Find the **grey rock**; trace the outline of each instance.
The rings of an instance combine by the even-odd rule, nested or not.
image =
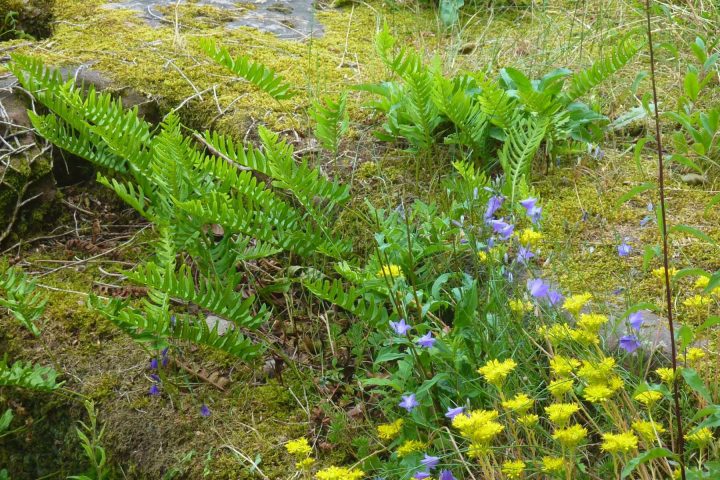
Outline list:
[[[217,332],[219,336],[223,336],[229,331],[234,330],[235,326],[233,323],[220,317],[213,315],[208,315],[205,320],[207,327],[211,330],[217,327]]]
[[[707,177],[696,173],[687,173],[680,177],[683,182],[689,185],[696,186],[703,185],[707,183]]]

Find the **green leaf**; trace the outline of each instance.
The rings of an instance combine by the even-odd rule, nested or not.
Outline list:
[[[700,88],[700,85],[697,72],[693,70],[689,70],[686,74],[684,80],[684,88],[685,94],[689,97],[692,102],[696,102],[697,100]]]
[[[699,239],[707,242],[713,245],[717,245],[717,242],[703,232],[696,228],[685,225],[675,225],[669,229],[669,233],[680,232],[688,234],[694,236]]]
[[[702,380],[694,369],[689,367],[685,367],[681,369],[681,373],[685,380],[688,385],[704,399],[707,403],[711,404],[713,403],[711,395],[706,386]]]
[[[640,454],[629,461],[627,463],[623,469],[621,474],[621,478],[627,478],[639,465],[644,464],[658,458],[669,458],[673,459],[676,458],[675,454],[671,451],[662,447],[657,447]]]
[[[619,206],[625,203],[636,196],[642,193],[656,188],[656,184],[651,182],[647,182],[636,186],[624,194],[616,201],[616,205]]]

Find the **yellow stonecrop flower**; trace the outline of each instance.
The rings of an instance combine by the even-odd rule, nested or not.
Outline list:
[[[606,315],[598,314],[584,314],[580,314],[579,319],[576,325],[577,327],[590,332],[597,334],[603,325],[608,322],[608,318]]]
[[[482,458],[488,455],[490,451],[489,445],[485,444],[477,444],[471,443],[468,448],[468,457],[478,459]]]
[[[697,294],[688,298],[683,301],[683,305],[691,309],[700,310],[708,307],[711,302],[711,298],[701,295]]]
[[[615,359],[612,357],[605,357],[599,361],[592,362],[585,360],[582,361],[582,366],[578,371],[578,375],[589,383],[601,383],[605,382],[607,378],[613,374],[616,363]]]
[[[565,448],[573,449],[583,442],[587,436],[588,430],[584,427],[576,424],[569,427],[555,431],[552,438],[559,442]]]
[[[399,419],[394,422],[387,424],[382,424],[377,426],[377,430],[379,438],[383,440],[391,440],[397,437],[401,431],[404,423],[403,419]]]
[[[660,424],[653,421],[638,420],[632,423],[633,428],[644,441],[649,442],[653,442],[656,438],[656,433],[658,437],[667,430]]]
[[[526,466],[526,464],[521,460],[516,460],[512,461],[507,461],[502,464],[501,470],[504,475],[509,479],[520,479]]]
[[[309,470],[315,462],[315,459],[311,457],[306,457],[306,458],[297,462],[296,462],[295,466],[297,470]]]
[[[482,250],[479,250],[477,253],[478,260],[482,263],[483,263],[487,262],[488,258],[488,253]]]
[[[549,419],[556,427],[561,428],[565,427],[574,413],[580,410],[579,404],[574,403],[556,403],[545,407],[545,411]]]
[[[661,392],[653,390],[649,390],[636,394],[633,398],[647,407],[650,408],[657,402],[662,399],[663,395]]]
[[[704,350],[696,347],[692,347],[687,349],[686,356],[686,362],[693,364],[704,358],[706,354]]]
[[[666,281],[665,280],[665,271],[664,267],[660,267],[652,270],[652,275],[662,282]],[[671,267],[668,270],[669,277],[672,282],[674,277],[678,272],[677,268]]]
[[[287,452],[292,455],[301,456],[308,456],[312,453],[312,449],[308,442],[306,438],[302,437],[297,439],[288,441],[285,445]]]
[[[713,433],[708,427],[704,427],[693,432],[688,434],[684,438],[689,442],[694,443],[701,447],[703,447],[710,443],[713,439]]]
[[[709,285],[710,278],[706,276],[700,276],[694,284],[695,288],[703,290]],[[720,287],[715,287],[710,293],[711,295],[716,296],[720,296]]]
[[[638,442],[638,437],[631,432],[625,432],[617,434],[607,433],[602,435],[603,441],[601,445],[602,450],[612,454],[616,454],[621,453],[626,454],[637,450]]]
[[[553,345],[555,346],[573,339],[573,331],[568,324],[560,323],[562,324],[554,324],[549,327],[545,326],[538,327],[538,333]]]
[[[415,452],[421,451],[426,448],[426,444],[420,441],[416,440],[406,440],[403,444],[399,446],[396,452],[398,457],[401,458]]]
[[[656,372],[662,381],[670,385],[675,381],[676,377],[676,372],[674,372],[672,368],[667,368],[664,367],[656,369]],[[678,372],[680,369],[678,366]]]
[[[474,410],[465,415],[458,415],[451,421],[454,428],[458,429],[461,435],[474,443],[481,445],[487,445],[496,436],[504,430],[504,426],[495,421],[499,415],[496,410]]]
[[[582,294],[577,294],[567,297],[563,304],[563,308],[572,314],[577,315],[588,302],[592,299],[592,295],[589,293],[584,293]]]
[[[351,469],[344,467],[332,466],[316,472],[316,480],[361,480],[365,475],[363,471],[356,469]]]
[[[502,403],[503,408],[517,413],[521,415],[526,413],[534,404],[534,400],[524,393],[520,393],[510,400],[504,401]]]
[[[612,397],[615,392],[607,385],[603,383],[596,384],[592,384],[585,387],[582,394],[584,399],[592,403],[602,403],[608,400]]]
[[[570,330],[570,335],[573,340],[585,346],[591,346],[589,345],[599,344],[600,340],[598,334],[592,331],[587,330],[582,328],[578,328]]]
[[[559,473],[563,471],[565,467],[565,461],[563,458],[546,456],[542,460],[542,472],[550,474],[555,474]]]
[[[581,366],[581,362],[577,359],[565,357],[559,355],[555,355],[549,362],[551,371],[554,375],[560,378],[564,378],[568,376],[576,369]]]
[[[383,265],[377,274],[378,277],[383,278],[389,277],[390,280],[399,279],[405,278],[400,266],[392,264],[388,265]]]
[[[533,247],[537,245],[541,241],[543,237],[542,233],[533,230],[528,228],[518,233],[518,239],[521,244],[526,247]]]
[[[560,399],[574,388],[574,381],[569,378],[562,378],[564,379],[552,380],[548,386],[548,389],[553,396],[557,399]]]
[[[535,425],[539,422],[539,416],[535,414],[528,414],[521,416],[517,419],[520,424],[526,427],[531,427]]]
[[[501,362],[495,359],[489,361],[482,367],[477,370],[485,379],[489,383],[497,387],[501,387],[507,376],[516,368],[517,364],[513,359],[508,359]]]
[[[529,301],[524,301],[520,299],[511,299],[508,303],[509,308],[514,314],[519,315],[530,312],[533,308],[533,304]]]

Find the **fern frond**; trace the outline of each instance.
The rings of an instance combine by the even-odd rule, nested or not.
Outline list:
[[[436,129],[442,120],[440,113],[432,100],[433,92],[433,77],[429,71],[425,70],[407,76],[406,81],[407,87],[405,103],[410,122],[400,125],[400,130],[403,134],[417,150],[426,150],[432,146],[434,142],[433,136]]]
[[[626,65],[639,51],[643,47],[644,43],[639,41],[633,36],[629,36],[624,39],[614,48],[612,52],[596,62],[589,68],[570,77],[570,87],[564,95],[565,101],[568,104],[578,98],[586,94],[592,89]]]
[[[14,387],[49,392],[58,388],[63,384],[57,382],[57,372],[51,368],[18,361],[12,364],[8,364],[7,354],[0,361],[0,387]]]
[[[517,100],[509,95],[506,90],[502,88],[497,80],[489,80],[480,75],[476,75],[475,79],[482,89],[478,97],[478,101],[482,111],[489,119],[492,124],[502,129],[508,129],[515,121],[517,113]]]
[[[520,185],[529,180],[533,159],[545,135],[548,125],[548,117],[535,118],[529,117],[519,121],[509,130],[507,139],[502,148],[498,153],[501,165],[504,171],[505,181],[504,192],[514,204],[516,193]]]
[[[209,39],[203,39],[200,43],[201,49],[210,57],[219,64],[225,67],[238,76],[243,78],[265,92],[276,100],[284,100],[293,97],[295,93],[289,83],[284,82],[283,78],[273,70],[258,62],[253,62],[249,57],[242,55],[233,58],[226,48],[215,44],[215,42]]]
[[[445,143],[458,144],[468,146],[475,157],[480,156],[487,152],[488,128],[488,117],[482,110],[481,105],[473,100],[465,91],[462,84],[456,84],[442,76],[437,76],[434,83],[433,100],[438,109],[455,125],[457,131],[445,138]]]
[[[316,137],[322,144],[324,148],[337,155],[340,141],[347,131],[349,124],[346,109],[347,94],[344,91],[336,102],[331,98],[325,98],[323,102],[315,101],[309,113],[311,117],[316,123],[314,131]]]
[[[352,287],[346,290],[341,281],[337,280],[315,280],[313,281],[306,281],[302,283],[309,291],[319,298],[338,306],[375,326],[386,324],[389,317],[386,309],[381,302],[365,299],[360,291]]]
[[[14,268],[8,268],[0,277],[0,306],[8,309],[11,313],[23,326],[29,330],[36,336],[40,336],[40,331],[35,322],[40,319],[45,310],[47,299],[40,292],[35,290],[35,282],[27,279],[23,272]]]

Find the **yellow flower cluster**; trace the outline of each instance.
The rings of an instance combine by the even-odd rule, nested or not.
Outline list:
[[[560,355],[555,355],[550,361],[550,366],[551,372],[555,375],[560,378],[564,378],[569,376],[574,370],[581,366],[581,364],[579,360],[572,358],[564,357]]]
[[[583,312],[580,316],[578,321],[576,325],[577,327],[592,333],[597,334],[602,326],[608,322],[608,317],[604,315],[598,314],[584,314]]]
[[[530,427],[538,423],[539,421],[539,416],[535,414],[526,414],[518,418],[518,422],[522,425],[526,427]]]
[[[562,458],[545,456],[542,460],[542,472],[550,474],[556,474],[562,472],[564,469],[565,464],[565,460]]]
[[[389,280],[400,279],[404,278],[404,275],[400,266],[392,264],[388,265],[383,265],[381,269],[378,271],[377,276],[381,278],[389,277]]]
[[[482,263],[483,263],[487,262],[488,258],[488,256],[487,252],[480,250],[477,253],[478,260]]]
[[[654,390],[649,390],[639,393],[634,396],[634,399],[644,405],[648,408],[652,408],[658,401],[662,399],[663,395],[661,392]]]
[[[383,440],[391,440],[398,436],[402,429],[404,423],[403,419],[399,419],[394,422],[387,424],[382,424],[377,426],[377,430],[379,438]]]
[[[510,309],[513,314],[520,315],[530,312],[533,308],[533,304],[529,301],[524,301],[520,299],[511,299],[508,303]]]
[[[312,449],[308,442],[306,438],[302,437],[297,439],[288,441],[285,445],[287,452],[292,455],[301,456],[308,456],[312,453]]]
[[[356,469],[350,469],[343,467],[332,466],[316,472],[316,480],[360,480],[365,475],[363,471]]]
[[[541,241],[543,237],[542,233],[533,230],[528,228],[517,234],[520,244],[526,247],[533,247],[537,245]]]
[[[690,433],[685,436],[686,440],[699,446],[703,447],[708,444],[713,440],[713,433],[708,427],[704,427],[699,429],[694,432]]]
[[[599,338],[597,333],[583,328],[572,328],[567,324],[562,323],[549,326],[542,326],[538,328],[538,333],[548,340],[552,345],[556,346],[564,342],[574,341],[584,346],[594,345],[599,343]]]
[[[526,464],[521,460],[517,460],[513,461],[508,461],[504,462],[501,468],[502,473],[509,479],[520,479],[526,466]]]
[[[424,450],[426,448],[426,444],[420,441],[416,440],[406,440],[396,451],[398,457],[401,458],[406,456],[412,453]]]
[[[547,414],[550,421],[558,428],[564,428],[568,423],[573,414],[580,410],[579,404],[573,403],[556,403],[545,407],[545,411]]]
[[[687,349],[686,356],[686,362],[690,364],[694,364],[705,357],[705,352],[701,349],[696,347],[692,347]]]
[[[477,370],[485,379],[489,383],[499,388],[500,388],[509,374],[516,368],[517,364],[513,359],[508,359],[501,362],[495,359],[489,361],[482,367]]]
[[[588,430],[584,427],[576,424],[569,427],[555,431],[552,438],[559,442],[564,447],[570,449],[574,449],[587,438]]]
[[[665,271],[664,267],[660,267],[652,270],[652,275],[662,282],[664,282],[665,278]],[[679,272],[675,267],[670,267],[668,271],[669,277],[672,282],[674,276]]]
[[[491,441],[504,430],[504,426],[496,421],[499,414],[494,410],[473,410],[467,415],[458,415],[452,421],[452,426],[458,430],[463,437],[470,441],[471,445],[470,456],[474,456],[483,455],[488,449]]]
[[[661,368],[656,369],[656,372],[662,381],[670,385],[675,381],[676,376],[676,372],[674,372],[672,368],[661,367]],[[680,369],[678,366],[678,372]]]
[[[602,435],[603,441],[601,447],[604,451],[614,454],[622,453],[625,454],[635,451],[638,445],[638,439],[631,431],[618,434],[606,433]]]
[[[694,284],[695,288],[703,290],[708,287],[710,278],[706,276],[700,276]],[[716,296],[720,296],[720,286],[714,288],[710,293],[711,295]]]
[[[504,401],[502,403],[503,408],[512,411],[521,415],[525,414],[534,404],[534,400],[524,393],[520,393],[510,400]]]
[[[315,459],[312,457],[307,457],[297,462],[296,462],[295,466],[297,470],[309,470],[315,462]]]
[[[643,440],[649,443],[653,442],[657,438],[655,437],[660,435],[666,431],[662,425],[657,423],[653,421],[639,420],[632,423],[633,428]]]
[[[567,297],[563,304],[563,308],[572,314],[577,315],[588,302],[592,299],[592,295],[589,293],[584,293],[582,294],[577,294]]]
[[[583,359],[583,366],[578,370],[578,374],[587,384],[583,391],[583,397],[588,401],[592,403],[601,403],[607,401],[616,392],[624,387],[624,382],[619,376],[614,373],[615,361],[613,357],[604,357],[600,361],[590,362]]]
[[[711,298],[701,295],[697,294],[688,298],[683,301],[683,305],[690,309],[697,310],[705,309],[709,306],[711,302]]]
[[[561,400],[565,395],[573,389],[574,385],[573,379],[569,378],[562,378],[564,379],[553,380],[549,383],[548,388],[550,392],[557,400]]]

